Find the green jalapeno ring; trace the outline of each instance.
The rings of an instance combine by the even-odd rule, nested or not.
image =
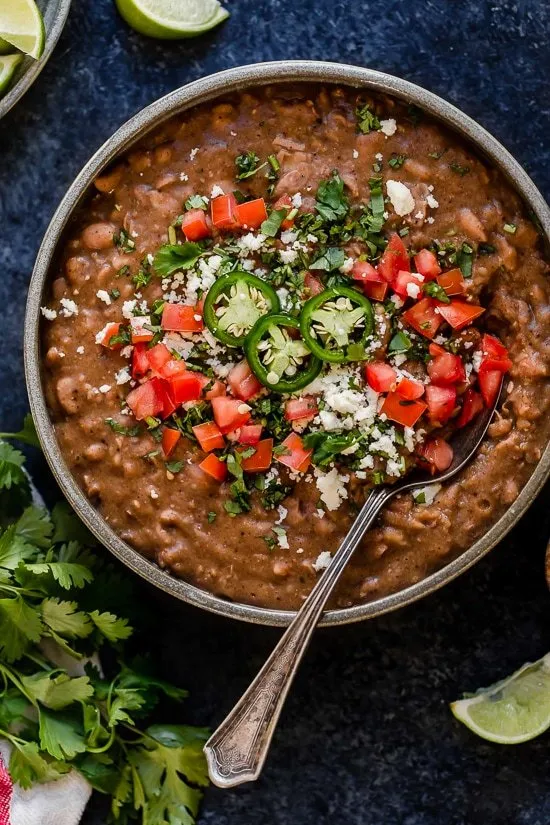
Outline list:
[[[251,273],[239,270],[222,276],[215,281],[206,294],[203,309],[204,322],[212,334],[223,343],[232,347],[243,346],[245,338],[258,319],[266,315],[280,310],[280,303],[276,292],[271,285]],[[264,305],[263,309],[257,305],[259,295]],[[218,311],[226,305],[226,311],[218,315]],[[223,295],[228,303],[219,303]],[[232,287],[236,288],[235,294],[231,296]]]
[[[304,388],[318,376],[322,368],[322,361],[313,354],[301,339],[291,339],[283,333],[281,328],[288,327],[299,330],[300,326],[298,320],[289,315],[281,314],[266,315],[260,318],[246,337],[245,344],[245,353],[251,370],[261,383],[272,391],[280,393],[294,393]],[[295,371],[295,375],[283,378],[284,372],[282,368],[286,361]],[[271,359],[270,364],[264,364],[262,360],[262,352],[267,352]],[[301,358],[309,358],[307,367],[302,367]],[[280,375],[274,368],[281,370]],[[271,348],[268,342],[271,337]]]
[[[348,345],[364,345],[374,329],[374,318],[371,302],[363,295],[356,290],[341,285],[324,291],[308,300],[304,305],[300,317],[300,327],[301,333],[306,343],[313,354],[322,360],[334,363],[339,363],[358,360],[358,357],[350,357],[347,352]],[[340,318],[344,325],[349,323],[349,330],[343,329],[328,330],[328,335],[335,340],[335,335],[348,340],[338,343],[341,349],[328,349],[321,343],[321,339],[315,335],[314,324],[319,319],[319,312],[327,302],[336,301],[341,298],[347,298],[357,308],[353,310],[342,310]],[[349,340],[348,336],[362,317],[364,321],[364,329],[359,340]],[[349,312],[349,322],[345,322],[344,312]],[[326,316],[327,320],[331,317],[328,310]],[[338,309],[333,315],[337,318]],[[317,318],[313,317],[317,312]]]

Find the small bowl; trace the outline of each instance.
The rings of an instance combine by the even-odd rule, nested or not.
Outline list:
[[[14,106],[32,85],[44,67],[52,53],[58,41],[65,24],[72,0],[36,0],[43,16],[45,29],[45,39],[44,50],[40,58],[36,60],[30,57],[26,57],[17,69],[14,79],[8,91],[0,100],[0,119]]]
[[[250,65],[222,72],[194,82],[167,95],[144,109],[125,124],[102,146],[81,171],[59,206],[47,230],[36,261],[29,291],[25,324],[25,370],[31,409],[44,452],[53,473],[71,505],[97,538],[119,559],[132,570],[171,595],[217,614],[259,624],[286,626],[293,619],[294,612],[230,602],[171,575],[140,555],[116,534],[88,500],[76,483],[61,454],[47,408],[42,385],[40,342],[40,309],[51,263],[65,227],[95,178],[116,156],[127,150],[140,138],[172,115],[231,92],[261,85],[299,81],[346,85],[388,94],[417,105],[462,136],[502,171],[536,216],[550,246],[550,210],[532,181],[504,147],[473,120],[445,101],[420,87],[393,76],[368,69],[345,65],[310,61],[287,61]],[[444,567],[421,581],[402,590],[371,602],[343,609],[328,610],[320,624],[335,625],[354,622],[379,615],[410,603],[438,589],[472,566],[500,541],[517,522],[532,502],[550,473],[550,445],[544,453],[525,487],[506,513],[470,548]]]

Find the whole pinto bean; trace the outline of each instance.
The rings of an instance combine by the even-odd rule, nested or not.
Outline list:
[[[103,250],[111,247],[115,244],[113,238],[115,231],[115,225],[105,222],[97,222],[90,225],[83,230],[81,238],[83,245],[92,250]]]
[[[84,398],[78,380],[73,376],[65,376],[58,380],[56,386],[56,391],[57,399],[62,408],[70,415],[74,415],[79,411],[81,402]]]

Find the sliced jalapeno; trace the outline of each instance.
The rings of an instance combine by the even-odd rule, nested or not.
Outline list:
[[[365,356],[365,345],[374,328],[373,310],[370,301],[356,290],[342,286],[338,286],[324,291],[308,300],[303,307],[300,319],[300,330],[305,341],[312,353],[322,360],[334,363],[362,360]]]
[[[243,345],[245,337],[259,319],[263,316],[280,310],[280,303],[276,292],[271,286],[251,273],[240,271],[236,271],[220,277],[211,287],[204,300],[203,315],[205,323],[214,336],[227,345],[235,347]]]
[[[293,393],[303,388],[316,378],[322,367],[322,362],[312,353],[301,337],[292,337],[287,330],[299,330],[299,322],[293,317],[283,314],[266,315],[258,320],[248,335],[245,342],[245,351],[250,368],[261,383],[273,391],[281,393]]]

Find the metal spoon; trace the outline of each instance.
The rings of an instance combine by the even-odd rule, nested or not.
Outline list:
[[[364,535],[385,503],[395,495],[432,483],[446,481],[463,469],[473,456],[486,432],[498,401],[499,393],[494,405],[475,418],[453,441],[454,457],[451,465],[446,471],[434,476],[417,471],[392,486],[383,486],[372,490],[352,526],[330,564],[314,587],[261,670],[234,708],[204,746],[211,782],[220,787],[227,788],[258,779],[263,767],[280,713],[298,667],[317,623],[332,592],[344,569]]]

